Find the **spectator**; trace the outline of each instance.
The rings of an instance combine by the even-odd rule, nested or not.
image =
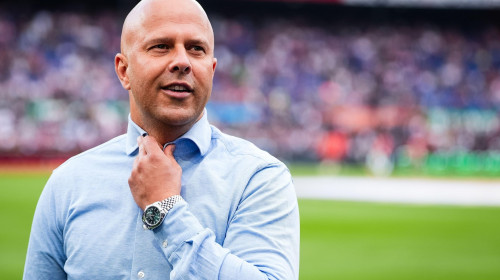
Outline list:
[[[414,156],[412,162],[425,160],[426,155],[448,151],[498,151],[498,141],[489,140],[500,134],[500,121],[497,111],[500,104],[500,54],[498,46],[499,26],[483,27],[474,37],[458,26],[446,28],[425,24],[410,27],[403,24],[392,24],[364,26],[331,24],[319,26],[305,20],[248,18],[243,20],[218,16],[212,20],[217,39],[216,56],[219,62],[214,81],[214,92],[208,108],[215,124],[232,133],[252,140],[283,159],[322,160],[329,157],[323,151],[321,138],[332,126],[341,131],[349,144],[348,151],[337,159],[363,165],[367,159],[366,147],[375,145],[377,130],[387,130],[393,142],[389,155],[399,152]],[[1,154],[27,155],[42,153],[72,154],[104,141],[124,131],[127,118],[126,96],[115,77],[112,67],[105,67],[119,49],[119,17],[111,12],[94,15],[67,12],[55,13],[42,11],[23,21],[10,17],[0,17],[0,122],[7,133],[16,127],[17,134],[9,140],[14,143],[0,145]],[[62,147],[57,151],[50,151],[56,142]],[[233,112],[238,112],[239,118],[234,118]],[[399,157],[389,156],[392,162]]]

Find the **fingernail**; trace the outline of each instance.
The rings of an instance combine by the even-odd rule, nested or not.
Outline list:
[[[163,146],[163,150],[165,150],[169,145],[173,145],[175,148],[175,144],[173,143],[167,143]]]

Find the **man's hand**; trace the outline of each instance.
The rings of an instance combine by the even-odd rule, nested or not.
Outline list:
[[[173,156],[175,145],[168,145],[163,152],[162,148],[152,136],[138,137],[139,152],[134,162],[133,168],[130,177],[128,181],[130,189],[135,201],[140,208],[144,210],[146,206],[154,202],[162,200],[171,196],[180,194],[182,169],[178,164]]]

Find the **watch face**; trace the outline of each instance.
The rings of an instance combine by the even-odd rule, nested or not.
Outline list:
[[[154,206],[151,206],[146,209],[144,213],[144,219],[147,224],[151,226],[153,226],[159,223],[161,219],[161,214],[160,209]]]

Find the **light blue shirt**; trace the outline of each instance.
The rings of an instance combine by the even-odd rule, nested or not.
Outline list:
[[[175,141],[176,147],[174,156],[182,169],[182,197],[186,200],[177,203],[167,215],[162,225],[154,230],[143,229],[142,211],[136,204],[130,192],[128,181],[138,148],[136,140],[144,131],[129,119],[127,133],[70,159],[55,170],[43,190],[35,212],[25,266],[24,279],[236,279],[240,280],[275,279],[298,279],[299,255],[299,215],[297,201],[290,173],[284,164],[247,141],[224,134],[208,123],[206,114],[184,135]]]

